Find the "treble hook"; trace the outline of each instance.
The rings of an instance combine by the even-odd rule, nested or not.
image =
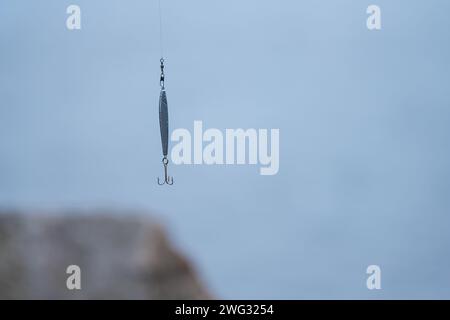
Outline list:
[[[168,176],[168,171],[167,169],[169,161],[167,158],[167,157],[164,156],[162,160],[162,162],[164,166],[164,180],[161,184],[160,182],[160,178],[159,177],[157,178],[159,186],[160,185],[165,185],[163,184],[173,185],[173,177]]]

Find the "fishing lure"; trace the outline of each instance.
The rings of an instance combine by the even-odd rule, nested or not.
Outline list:
[[[161,75],[160,76],[160,87],[161,87],[159,99],[159,118],[161,139],[163,156],[162,162],[164,166],[164,181],[160,183],[160,179],[158,176],[158,184],[162,185],[166,184],[171,185],[173,184],[173,178],[168,175],[168,165],[169,161],[167,156],[168,154],[168,133],[169,129],[168,120],[168,107],[167,98],[164,81],[165,80],[164,67],[164,60],[162,57],[160,60]]]

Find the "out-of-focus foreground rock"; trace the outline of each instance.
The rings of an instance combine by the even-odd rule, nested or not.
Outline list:
[[[162,228],[149,217],[117,213],[110,215],[96,213],[79,215],[75,214],[48,215],[36,214],[0,213],[0,299],[206,299],[210,297],[203,287],[188,261],[170,245]],[[66,272],[68,265],[78,265],[81,270],[81,290],[68,290],[66,284],[69,276]]]

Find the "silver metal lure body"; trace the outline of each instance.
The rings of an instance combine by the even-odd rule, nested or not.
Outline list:
[[[163,88],[160,93],[159,104],[159,117],[160,129],[162,148],[163,156],[167,158],[168,150],[168,108],[166,91]]]

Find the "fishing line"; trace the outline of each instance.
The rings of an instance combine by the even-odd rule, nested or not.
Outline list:
[[[163,30],[162,15],[161,0],[158,0],[159,19],[159,30],[160,46],[160,50],[161,58],[163,58],[163,52],[164,54],[163,47]]]

